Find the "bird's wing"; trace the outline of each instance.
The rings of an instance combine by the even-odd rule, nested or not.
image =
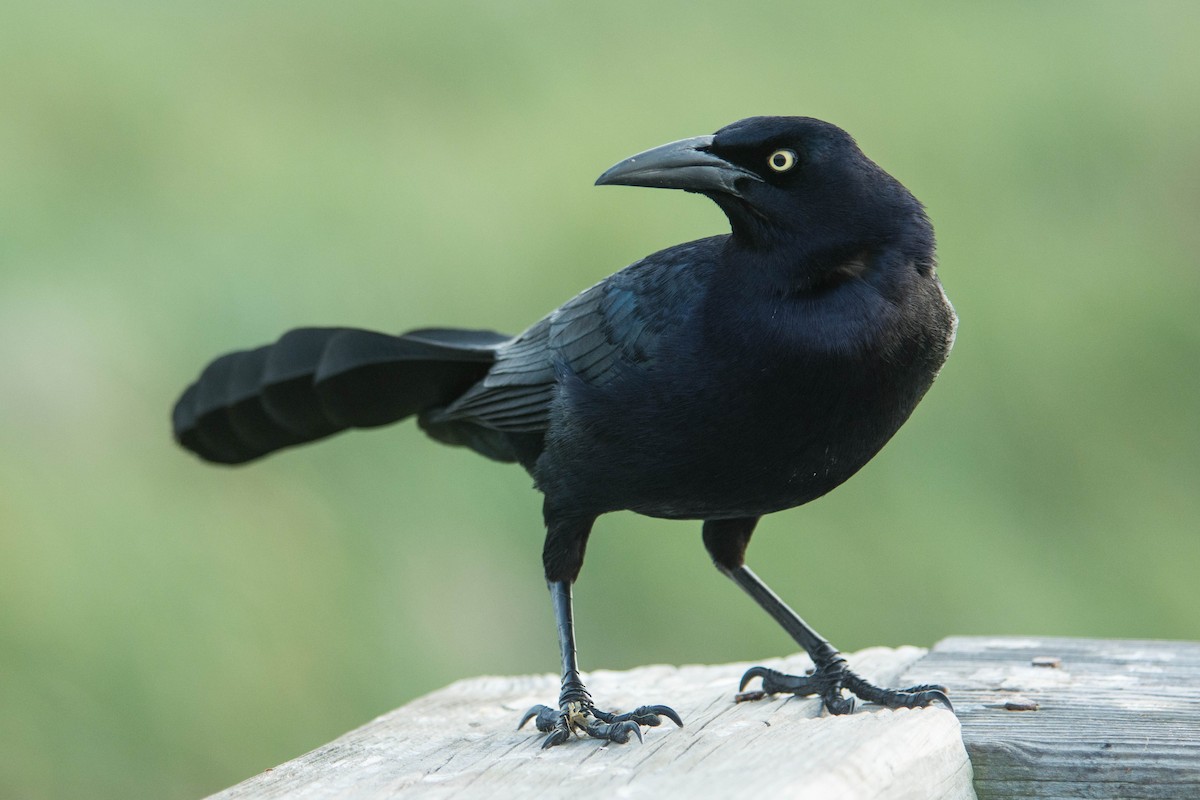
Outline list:
[[[591,287],[497,350],[495,364],[483,379],[435,417],[436,422],[462,420],[504,431],[542,431],[548,427],[551,404],[563,369],[587,383],[601,387],[626,369],[649,369],[662,354],[660,346],[668,330],[697,305],[703,288],[703,266],[709,262],[702,251],[712,247],[713,240],[701,240],[657,253]]]

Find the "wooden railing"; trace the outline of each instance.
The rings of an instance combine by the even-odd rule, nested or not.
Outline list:
[[[215,796],[223,798],[626,798],[775,798],[926,800],[969,798],[1200,798],[1200,643],[1094,640],[1032,637],[957,637],[944,640],[928,652],[914,647],[868,649],[848,656],[852,667],[869,679],[889,686],[939,682],[949,688],[956,714],[940,708],[892,711],[867,705],[848,717],[822,715],[817,700],[779,697],[736,705],[732,699],[745,664],[710,666],[648,666],[622,672],[589,672],[588,687],[601,706],[618,711],[646,703],[669,703],[685,718],[682,730],[669,723],[644,731],[645,742],[618,745],[585,738],[543,751],[536,730],[515,730],[516,721],[530,705],[552,701],[558,690],[557,676],[485,677],[461,681],[414,701],[314,751],[251,778]],[[810,664],[805,656],[760,663],[796,673]]]

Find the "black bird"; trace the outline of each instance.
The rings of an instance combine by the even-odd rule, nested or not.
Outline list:
[[[649,256],[588,289],[515,337],[481,330],[422,329],[395,336],[349,328],[307,328],[290,331],[272,345],[225,355],[209,365],[178,401],[172,418],[177,441],[206,460],[233,465],[352,427],[380,426],[415,414],[427,435],[500,461],[520,463],[544,495],[544,566],[558,629],[563,675],[557,707],[536,706],[526,714],[547,735],[543,747],[563,743],[574,731],[622,743],[664,717],[683,724],[671,708],[655,704],[617,715],[595,707],[578,670],[570,599],[593,523],[603,513],[624,509],[655,517],[703,520],[703,541],[717,568],[741,587],[807,651],[816,668],[807,676],[791,676],[757,666],[746,673],[740,686],[761,677],[763,694],[819,695],[832,714],[852,711],[856,698],[894,708],[950,704],[941,686],[880,689],[852,672],[841,655],[744,566],[744,552],[760,516],[806,503],[839,486],[872,458],[908,418],[939,372],[953,343],[957,319],[935,275],[934,232],[921,204],[902,185],[865,156],[846,132],[829,123],[802,117],[756,117],[633,156],[609,169],[595,183],[682,189],[708,196],[728,216],[732,233],[678,245]]]

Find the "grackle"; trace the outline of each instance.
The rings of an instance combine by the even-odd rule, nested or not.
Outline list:
[[[902,185],[865,156],[846,132],[829,123],[802,117],[756,117],[635,155],[604,172],[595,183],[682,189],[707,196],[727,215],[732,233],[678,245],[652,254],[584,291],[515,337],[482,330],[426,328],[395,336],[351,328],[300,328],[259,349],[230,353],[212,362],[180,398],[173,412],[174,435],[183,446],[209,461],[234,465],[350,428],[384,425],[412,415],[431,438],[526,468],[544,496],[544,564],[561,650],[562,684],[556,707],[537,705],[523,717],[545,733],[544,747],[560,744],[576,733],[622,743],[665,718],[683,724],[668,705],[648,705],[620,715],[597,708],[583,683],[576,656],[571,596],[593,524],[599,514],[624,509],[659,518],[703,520],[702,539],[717,568],[750,595],[811,656],[815,669],[799,677],[756,666],[743,675],[740,689],[760,677],[763,690],[738,697],[786,693],[818,696],[833,714],[848,713],[859,699],[892,708],[950,704],[942,686],[881,689],[851,671],[844,658],[744,565],[746,547],[760,516],[806,503],[836,488],[869,461],[904,423],[939,373],[953,342],[957,319],[935,275],[934,232],[921,204]]]

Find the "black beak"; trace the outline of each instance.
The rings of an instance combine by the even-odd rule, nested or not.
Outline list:
[[[680,189],[704,193],[718,192],[741,197],[737,187],[739,180],[763,181],[760,177],[709,152],[714,137],[710,135],[681,140],[657,147],[631,157],[611,167],[596,180],[596,185],[625,185]]]

